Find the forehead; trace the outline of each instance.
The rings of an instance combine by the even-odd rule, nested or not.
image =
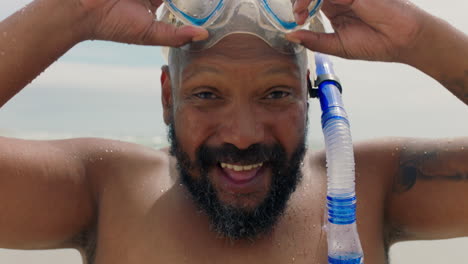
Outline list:
[[[299,55],[284,54],[279,52],[272,48],[265,42],[259,38],[248,34],[234,34],[224,38],[218,43],[212,47],[201,52],[185,52],[183,61],[180,61],[182,80],[195,74],[203,72],[208,72],[220,74],[228,74],[241,71],[246,71],[261,72],[265,74],[290,74],[300,76],[301,69]]]

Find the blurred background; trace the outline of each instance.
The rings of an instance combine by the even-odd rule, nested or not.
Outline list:
[[[77,45],[54,64],[0,110],[0,136],[36,139],[52,139],[78,137],[99,137],[112,138],[157,147],[166,145],[166,128],[162,120],[159,77],[160,69],[164,62],[159,47],[145,47],[97,41],[89,41]],[[335,58],[335,68],[344,86],[344,99],[351,121],[354,141],[393,136],[436,138],[447,138],[468,135],[468,108],[435,81],[413,68],[400,64],[351,61]],[[392,247],[390,254],[392,264],[412,264],[467,263],[468,238],[436,241],[417,241],[400,243]],[[73,250],[23,251],[0,249],[0,262],[9,264],[44,263],[53,264],[64,263],[75,264],[82,263],[78,252]],[[416,4],[435,15],[443,18],[464,32],[468,34],[468,21],[466,17],[468,2],[452,0],[441,1],[431,0],[412,0]],[[310,122],[309,147],[319,149],[324,145],[320,127],[320,109],[317,101],[312,101],[310,112]],[[0,1],[0,21],[30,2],[26,0]]]

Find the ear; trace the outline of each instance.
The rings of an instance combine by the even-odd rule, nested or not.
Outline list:
[[[172,112],[172,88],[170,75],[169,71],[169,67],[166,65],[162,67],[161,72],[161,97],[163,109],[163,116],[165,124],[167,125],[171,122]]]

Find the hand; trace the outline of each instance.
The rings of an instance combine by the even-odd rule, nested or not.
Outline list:
[[[303,30],[288,34],[287,38],[291,41],[299,43],[312,50],[351,59],[357,59],[387,61],[401,62],[409,55],[416,45],[423,29],[426,13],[405,0],[325,0],[322,10],[331,22],[335,32],[330,34],[314,32]],[[297,0],[294,7],[296,13],[297,22],[303,23],[307,15],[306,9],[311,0]]]
[[[89,39],[107,40],[132,44],[173,46],[177,47],[192,41],[202,40],[208,37],[208,32],[204,29],[192,26],[183,26],[179,28],[155,20],[155,13],[157,8],[162,4],[162,0],[78,0],[87,14],[86,23],[89,34]]]

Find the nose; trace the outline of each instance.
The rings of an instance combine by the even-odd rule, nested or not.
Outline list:
[[[218,130],[219,136],[223,143],[229,143],[235,146],[239,149],[245,149],[254,144],[261,143],[264,139],[265,134],[264,126],[256,113],[249,107],[244,105],[242,106],[233,107],[226,115]]]

